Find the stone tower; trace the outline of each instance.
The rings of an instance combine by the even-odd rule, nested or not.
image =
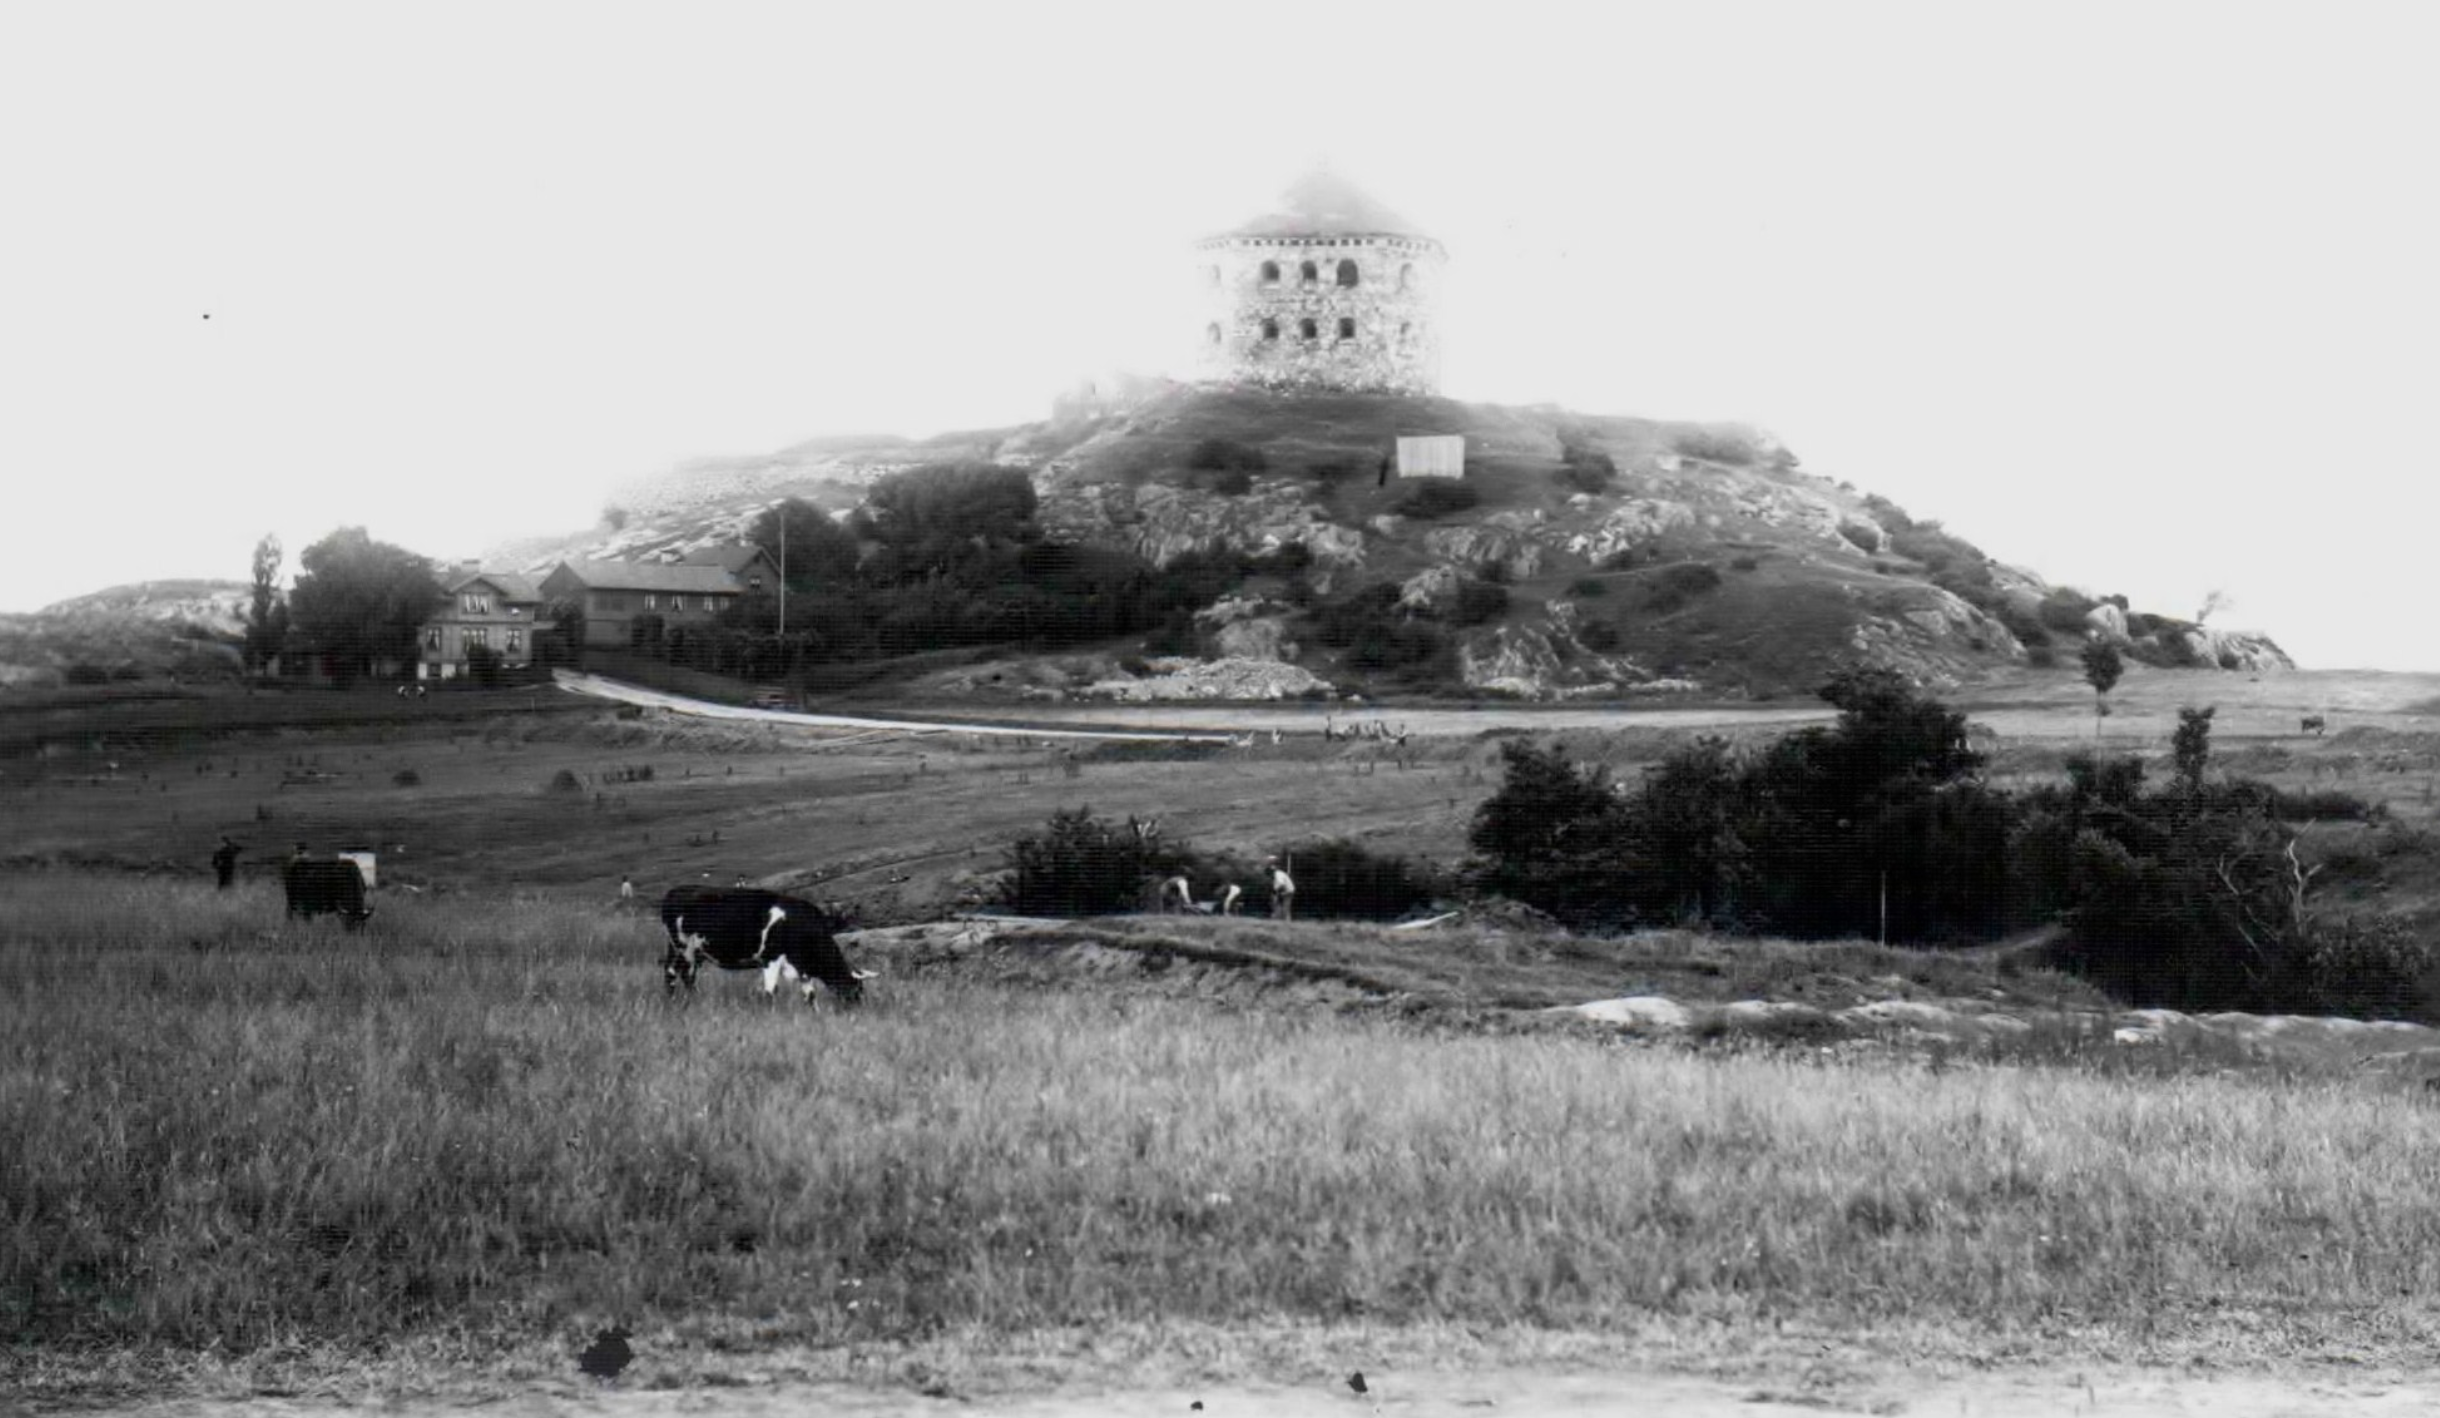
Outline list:
[[[1439,243],[1335,174],[1319,169],[1292,184],[1275,210],[1198,244],[1196,277],[1205,305],[1197,374],[1203,379],[1265,386],[1429,394],[1437,390],[1439,351],[1433,304],[1446,254]]]

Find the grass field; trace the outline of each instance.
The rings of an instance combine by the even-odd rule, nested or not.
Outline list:
[[[1454,862],[1473,806],[1497,785],[1497,735],[1543,726],[1627,774],[1707,724],[1384,711],[1424,725],[1408,752],[1296,733],[1234,751],[1106,746],[1067,761],[1050,745],[624,719],[592,706],[415,720],[390,705],[283,700],[274,719],[154,699],[24,710],[93,715],[94,734],[14,738],[0,772],[0,1390],[90,1391],[98,1375],[164,1392],[202,1355],[329,1374],[409,1351],[473,1374],[623,1320],[702,1380],[771,1353],[1039,1356],[1125,1335],[1132,1362],[1187,1349],[1257,1364],[1318,1331],[1456,1337],[1492,1357],[1662,1330],[1709,1335],[1713,1357],[1787,1333],[1905,1336],[1924,1353],[2191,1354],[2230,1365],[2428,1349],[2440,1116],[2423,1089],[2337,1067],[2263,1067],[2244,1051],[2124,1051],[2068,1026],[2009,1050],[1823,1050],[1808,1040],[1640,1043],[1520,1012],[1626,992],[1690,1000],[1964,998],[2035,1013],[2095,1006],[2089,990],[1984,951],[1944,955],[1663,935],[1611,943],[1510,933],[1195,921],[1080,924],[1028,954],[865,947],[886,973],[867,1011],[769,1007],[739,977],[711,981],[691,1007],[661,999],[656,924],[608,909],[621,873],[645,887],[736,874],[851,901],[869,923],[926,919],[989,882],[1005,844],[1066,804],[1153,817],[1200,846],[1254,851],[1321,834]],[[2283,682],[2135,675],[2119,692],[2110,745],[2159,753],[2176,704],[2226,691],[2219,762],[2297,789],[2347,788],[2388,804],[2390,826],[2315,825],[2318,848],[2383,840],[2427,826],[2440,746],[2421,680]],[[380,849],[383,887],[366,933],[284,924],[266,866],[292,841]],[[2089,691],[2032,682],[1987,688],[1969,711],[2000,728],[1999,775],[2043,776],[2092,729]],[[2397,908],[2430,907],[2429,866],[2412,853],[2348,884]],[[255,854],[237,891],[210,891],[203,857],[225,829]],[[2300,704],[2333,714],[2327,740],[2280,728]],[[1708,727],[1756,735],[1778,727],[1715,714]]]
[[[662,1001],[652,922],[543,900],[401,904],[365,935],[274,924],[270,892],[48,871],[0,877],[1,1322],[16,1383],[130,1369],[130,1356],[282,1349],[341,1365],[396,1344],[437,1341],[469,1361],[621,1320],[669,1348],[1007,1343],[1074,1326],[1466,1325],[1598,1332],[1663,1317],[1844,1332],[1930,1326],[1964,1350],[2039,1337],[2171,1344],[2238,1331],[2289,1356],[2426,1331],[2440,1270],[2440,1206],[2429,1193],[2440,1109],[2338,1076],[2105,1076],[2080,1069],[1832,1062],[1810,1051],[1645,1049],[1566,1029],[1480,1035],[1325,1009],[1232,1008],[1124,990],[1037,988],[942,968],[902,976],[865,1012],[770,1005],[730,978],[686,1006]],[[1265,928],[1277,950],[1323,927]]]

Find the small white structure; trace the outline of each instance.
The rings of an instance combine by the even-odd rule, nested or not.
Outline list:
[[[1422,476],[1463,477],[1465,461],[1465,438],[1461,435],[1437,435],[1433,436],[1400,436],[1397,440],[1397,473],[1400,478]]]

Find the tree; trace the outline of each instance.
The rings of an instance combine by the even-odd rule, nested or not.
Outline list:
[[[988,568],[994,552],[1019,547],[1042,539],[1035,519],[1038,502],[1029,474],[1020,468],[968,463],[924,466],[885,476],[872,485],[865,504],[850,521],[854,531],[880,544],[872,578],[885,585],[962,576]]]
[[[801,590],[846,583],[855,576],[861,547],[855,535],[815,504],[789,497],[758,515],[747,533],[748,540],[771,556],[775,565],[780,565],[791,589]]]
[[[372,540],[362,527],[340,528],[304,550],[299,557],[301,570],[290,596],[290,613],[296,627],[317,651],[330,658],[334,674],[344,682],[371,672],[378,660],[405,662],[414,658],[418,633],[440,603],[443,593],[426,559],[400,547]]]
[[[2115,645],[2106,640],[2095,639],[2088,642],[2081,653],[2084,676],[2096,693],[2096,736],[2099,732],[2099,721],[2108,714],[2107,695],[2120,680],[2124,671],[2124,660]]]
[[[1627,806],[1600,765],[1577,766],[1559,747],[1539,748],[1528,742],[1503,743],[1504,784],[1476,810],[1468,840],[1480,859],[1478,874],[1482,886],[1578,923],[1614,920],[1626,915],[1624,858],[1632,826]]]
[[[252,556],[252,587],[250,608],[244,631],[244,660],[249,673],[260,673],[271,657],[279,652],[287,630],[289,611],[277,594],[276,584],[283,555],[282,545],[276,535],[267,534],[258,543]]]
[[[2199,709],[2180,707],[2180,722],[2173,739],[2173,758],[2177,781],[2189,793],[2200,792],[2210,753],[2209,742],[2212,720],[2216,712],[2216,707]]]

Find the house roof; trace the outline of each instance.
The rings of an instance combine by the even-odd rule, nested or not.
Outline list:
[[[498,591],[507,603],[539,603],[542,598],[539,588],[531,578],[514,573],[468,570],[443,578],[442,585],[445,593],[454,595],[476,582],[488,583]]]
[[[587,589],[716,594],[738,594],[742,590],[732,572],[721,566],[644,562],[573,560],[563,561],[552,575],[565,570]]]
[[[758,558],[766,555],[759,546],[752,544],[728,544],[697,549],[680,557],[678,564],[694,566],[718,566],[733,573],[741,572]]]
[[[1274,236],[1396,236],[1429,240],[1420,228],[1326,168],[1316,168],[1296,180],[1284,191],[1275,208],[1223,233],[1223,237]]]

